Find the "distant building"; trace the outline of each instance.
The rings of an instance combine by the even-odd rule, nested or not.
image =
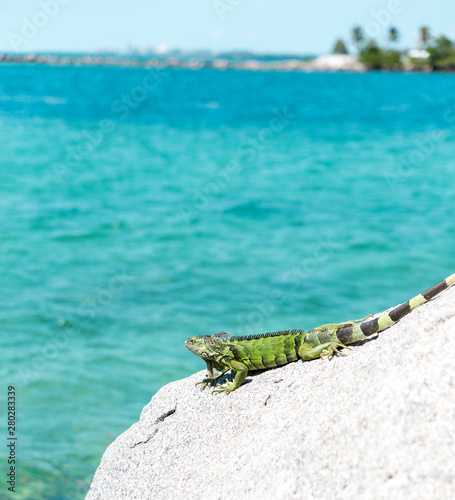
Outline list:
[[[425,50],[421,49],[412,49],[407,51],[406,56],[412,59],[426,59],[428,58],[430,54]]]

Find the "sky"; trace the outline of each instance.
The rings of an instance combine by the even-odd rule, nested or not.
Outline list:
[[[451,0],[351,0],[344,2],[336,0],[200,0],[22,0],[18,2],[3,2],[0,6],[0,52],[90,52],[102,50],[124,50],[129,47],[140,48],[154,47],[192,50],[207,49],[215,52],[241,50],[260,53],[295,54],[320,54],[330,52],[337,38],[350,41],[353,26],[360,25],[369,36],[384,45],[389,27],[396,26],[401,34],[397,48],[417,47],[418,29],[427,24],[435,35],[443,34],[455,40],[455,2]]]

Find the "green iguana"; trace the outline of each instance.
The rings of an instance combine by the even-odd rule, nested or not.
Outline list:
[[[322,325],[307,332],[298,329],[243,336],[236,336],[223,332],[212,335],[197,335],[186,340],[185,345],[189,350],[207,362],[208,378],[196,384],[202,384],[201,391],[209,385],[217,387],[217,379],[230,369],[236,372],[233,380],[213,391],[230,393],[236,389],[243,383],[249,370],[258,370],[278,367],[299,359],[312,360],[321,357],[331,357],[337,354],[343,354],[338,350],[384,330],[412,311],[455,283],[455,273],[451,276],[410,300],[371,320],[367,320],[371,315],[359,320]]]

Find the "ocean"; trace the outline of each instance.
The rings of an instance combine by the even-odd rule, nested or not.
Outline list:
[[[0,254],[2,300],[0,311],[1,336],[2,418],[5,423],[7,387],[15,386],[17,415],[17,472],[16,499],[83,499],[106,446],[138,419],[142,408],[162,385],[187,376],[206,367],[183,346],[189,336],[223,331],[242,334],[297,328],[309,329],[323,323],[356,319],[403,302],[454,272],[455,226],[455,75],[387,73],[343,74],[89,67],[62,67],[0,64],[1,215]],[[7,462],[6,437],[0,453],[2,464]]]

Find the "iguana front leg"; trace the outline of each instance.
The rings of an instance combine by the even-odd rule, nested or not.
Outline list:
[[[247,366],[241,362],[236,360],[231,360],[229,363],[232,370],[236,372],[233,382],[228,382],[226,385],[212,391],[212,394],[222,392],[229,393],[233,391],[239,387],[243,382],[247,376],[248,370]]]
[[[209,385],[213,387],[214,383],[216,388],[218,379],[232,367],[227,363],[223,363],[223,357],[221,357],[215,361],[206,359],[207,367],[207,377],[202,381],[195,384],[196,386],[201,385],[203,386],[199,389],[202,391]]]

